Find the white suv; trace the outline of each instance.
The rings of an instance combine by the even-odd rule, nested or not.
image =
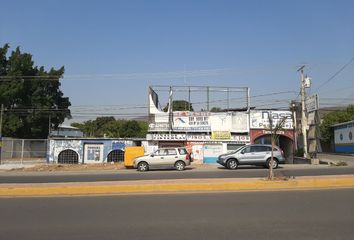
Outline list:
[[[167,168],[174,167],[176,170],[181,171],[185,169],[185,166],[190,165],[190,156],[185,148],[161,148],[150,154],[139,157],[134,160],[134,168],[137,168],[138,171],[147,171],[152,168]]]

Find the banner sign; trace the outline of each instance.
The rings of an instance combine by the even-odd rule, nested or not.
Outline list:
[[[149,131],[169,131],[169,124],[167,123],[160,123],[156,122],[154,123],[150,123],[149,126]]]
[[[251,124],[250,128],[253,129],[268,129],[269,127],[269,117],[271,117],[273,121],[273,127],[277,125],[284,117],[285,121],[282,127],[284,129],[293,129],[293,125],[292,112],[290,111],[281,111],[261,110],[254,110],[250,112]]]
[[[212,134],[212,140],[230,140],[231,138],[231,132],[227,131],[213,131]]]
[[[149,124],[149,131],[170,131],[170,130],[178,132],[200,132],[223,131],[228,131],[236,133],[249,133],[249,114],[246,112],[223,112],[219,113],[203,112],[178,111],[173,113],[171,129],[168,120],[168,113],[163,113],[155,114],[154,118],[154,122]]]
[[[160,140],[177,141],[184,141],[188,138],[186,138],[186,134],[176,134],[172,133],[174,134],[147,134],[147,140],[152,140],[156,141]]]
[[[232,136],[231,138],[233,141],[242,142],[250,142],[250,136],[248,135],[234,135],[236,136]]]
[[[193,112],[184,111],[180,112],[174,112],[173,115],[173,130],[178,131],[210,131],[209,117],[210,113],[208,112]]]
[[[180,141],[201,142],[211,142],[220,141],[224,140],[228,142],[246,142],[244,143],[250,142],[250,136],[248,135],[234,135],[232,136],[230,132],[224,132],[213,132],[214,134],[214,138],[212,137],[213,135],[209,135],[189,134],[178,134],[174,133],[168,134],[170,133],[162,134],[158,133],[152,134],[147,134],[146,139],[150,141]],[[220,135],[215,135],[215,134],[219,134]]]
[[[187,136],[187,140],[190,141],[209,141],[211,140],[211,136],[209,135],[197,135],[199,134],[192,135],[188,134]]]

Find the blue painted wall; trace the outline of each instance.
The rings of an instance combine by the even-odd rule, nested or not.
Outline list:
[[[136,146],[136,142],[132,140],[116,139],[51,139],[49,142],[47,161],[51,163],[57,163],[58,159],[58,155],[63,151],[68,149],[73,150],[78,154],[79,158],[79,163],[83,163],[84,152],[84,148],[85,144],[103,144],[103,162],[107,162],[107,155],[113,150],[121,149],[122,151],[127,146]]]

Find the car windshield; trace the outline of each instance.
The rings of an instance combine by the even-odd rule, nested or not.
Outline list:
[[[237,149],[232,151],[227,152],[227,154],[234,154],[238,152],[243,149],[245,148],[241,147]]]

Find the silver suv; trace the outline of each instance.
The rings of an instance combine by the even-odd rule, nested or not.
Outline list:
[[[134,168],[137,168],[138,171],[147,171],[151,168],[167,168],[174,167],[176,170],[181,171],[185,169],[185,166],[190,165],[190,156],[185,148],[161,148],[150,154],[139,157],[134,160]]]
[[[269,168],[270,166],[271,153],[272,147],[271,145],[255,144],[247,145],[240,148],[235,151],[225,154],[219,155],[217,162],[218,163],[229,169],[236,169],[240,165],[262,165]],[[284,163],[285,159],[283,155],[283,151],[279,147],[275,146],[273,150],[274,162],[273,160],[272,168],[277,168],[279,163]]]

